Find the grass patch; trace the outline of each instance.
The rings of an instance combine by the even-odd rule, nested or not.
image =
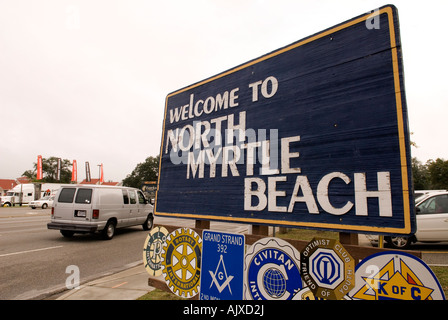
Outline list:
[[[295,228],[290,228],[292,229],[288,229],[287,233],[282,233],[278,232],[276,233],[276,237],[284,239],[288,239],[301,240],[310,241],[315,237],[325,238],[330,239],[335,239],[339,240],[339,232],[324,231],[318,230],[301,229]]]
[[[433,271],[437,278],[438,279],[446,298],[448,297],[448,267],[436,266],[430,266],[431,270]]]
[[[154,289],[156,290],[151,291],[137,299],[138,300],[187,300],[184,298],[182,298],[172,293],[164,291],[159,289]]]

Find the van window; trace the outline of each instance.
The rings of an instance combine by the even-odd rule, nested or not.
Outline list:
[[[143,196],[142,192],[138,191],[137,193],[138,195],[140,205],[141,204],[145,204],[146,202],[144,195]]]
[[[65,203],[72,203],[76,189],[77,188],[63,188],[60,193],[58,200],[58,202]]]
[[[91,203],[92,189],[84,189],[80,188],[77,193],[75,201],[75,203],[89,204]]]
[[[136,196],[134,191],[129,191],[130,203],[132,204],[136,204]]]
[[[127,190],[122,189],[124,190],[122,190],[123,198],[123,203],[125,204],[129,204],[129,199],[128,195]]]

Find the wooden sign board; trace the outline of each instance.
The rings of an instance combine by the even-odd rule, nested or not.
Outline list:
[[[166,100],[160,155],[159,179],[155,213],[160,216],[225,221],[243,223],[326,229],[340,231],[385,234],[408,234],[414,232],[415,222],[411,176],[411,160],[403,77],[403,70],[397,11],[394,6],[386,6],[340,24],[219,74],[169,94]]]

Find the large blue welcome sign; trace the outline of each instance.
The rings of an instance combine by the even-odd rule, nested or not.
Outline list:
[[[401,48],[397,12],[394,6],[386,6],[343,23],[222,73],[167,95],[160,155],[160,165],[155,214],[162,216],[288,226],[386,234],[408,234],[414,231],[413,197],[411,180],[409,136],[404,90]]]

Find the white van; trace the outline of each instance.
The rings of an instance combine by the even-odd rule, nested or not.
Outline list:
[[[150,230],[154,224],[153,207],[145,198],[142,191],[134,188],[124,187],[93,185],[74,185],[63,187],[56,193],[51,213],[51,222],[47,224],[48,229],[55,229],[60,230],[61,234],[66,237],[71,237],[75,233],[92,233],[100,231],[104,239],[112,239],[115,233],[116,228],[138,225],[142,225],[144,230]]]

